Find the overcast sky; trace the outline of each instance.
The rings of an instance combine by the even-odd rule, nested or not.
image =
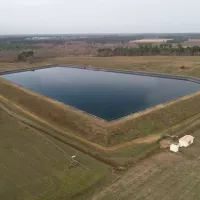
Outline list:
[[[71,33],[141,33],[146,32],[150,33],[159,32],[200,32],[200,0],[0,0],[0,34],[32,34],[36,33],[40,34],[55,33],[60,33],[64,34]]]

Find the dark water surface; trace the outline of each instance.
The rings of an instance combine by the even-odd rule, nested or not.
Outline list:
[[[2,77],[27,88],[37,92],[55,99],[66,104],[73,106],[79,109],[107,120],[113,120],[147,108],[194,92],[200,90],[200,84],[180,80],[161,78],[136,75],[125,74],[109,72],[97,71],[82,69],[58,67],[53,68],[49,68],[31,71],[22,72],[4,75]]]

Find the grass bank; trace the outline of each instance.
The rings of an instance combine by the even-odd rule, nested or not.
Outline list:
[[[114,145],[119,143],[122,141],[129,141],[137,138],[144,137],[150,134],[157,133],[161,132],[168,128],[180,123],[188,118],[192,117],[200,112],[200,92],[199,92],[174,100],[164,104],[161,104],[152,108],[140,112],[109,123],[108,132],[110,133],[108,137],[110,137],[108,140],[108,145]]]
[[[0,72],[10,70],[30,67],[31,66],[39,66],[55,64],[67,64],[84,65],[88,66],[90,65],[107,69],[119,69],[139,71],[143,71],[161,73],[181,75],[191,76],[196,77],[200,77],[200,56],[159,56],[125,57],[86,57],[88,56],[82,57],[62,57],[47,59],[39,60],[35,60],[34,63],[12,63],[0,62]],[[181,67],[184,66],[184,69]]]

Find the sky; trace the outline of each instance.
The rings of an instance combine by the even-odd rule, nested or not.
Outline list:
[[[0,35],[11,34],[56,34],[107,33],[149,33],[196,32],[200,32],[200,11],[199,13],[200,4],[200,0],[0,0]]]

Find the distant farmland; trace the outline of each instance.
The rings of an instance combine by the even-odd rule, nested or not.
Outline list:
[[[133,40],[128,43],[166,43],[167,41],[174,40],[172,39],[158,38],[150,38],[148,39]]]

